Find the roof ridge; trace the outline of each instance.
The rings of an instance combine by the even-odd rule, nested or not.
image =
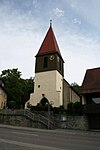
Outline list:
[[[91,70],[93,70],[100,69],[100,67],[95,67],[97,68],[91,68],[86,70],[86,71]]]

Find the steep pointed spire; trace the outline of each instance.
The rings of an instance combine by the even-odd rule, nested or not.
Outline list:
[[[52,28],[52,19],[50,19],[50,25]]]
[[[45,55],[43,54],[57,53],[59,54],[61,58],[62,58],[59,47],[56,40],[52,27],[52,20],[50,20],[50,26],[48,31],[46,35],[40,48],[36,56]]]

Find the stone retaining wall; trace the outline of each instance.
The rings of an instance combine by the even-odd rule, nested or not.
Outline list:
[[[21,126],[27,127],[38,128],[43,128],[41,129],[45,128],[44,129],[46,128],[43,124],[39,122],[33,121],[25,116],[23,115],[0,115],[0,124],[10,125]]]
[[[55,128],[70,129],[88,130],[89,129],[88,126],[88,121],[86,116],[74,116],[58,115],[54,115],[53,119],[54,121]],[[12,125],[19,126],[29,127],[36,128],[43,128],[41,129],[48,128],[45,125],[40,122],[33,121],[30,119],[26,117],[28,116],[20,115],[0,115],[0,124]]]
[[[87,130],[89,129],[88,124],[88,120],[86,116],[68,116],[63,115],[59,116],[55,116],[55,121],[58,126],[58,128],[72,129]]]

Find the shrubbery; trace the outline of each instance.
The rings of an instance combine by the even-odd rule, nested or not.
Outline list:
[[[67,114],[72,115],[82,115],[82,106],[81,102],[77,102],[73,103],[72,102],[68,104],[67,107]]]
[[[31,106],[31,110],[32,112],[36,111],[40,112],[38,111],[51,111],[55,114],[60,114],[75,115],[82,115],[82,106],[81,102],[78,102],[78,101],[74,103],[70,102],[67,106],[67,110],[66,111],[63,105],[59,107],[52,107],[52,106],[49,102],[47,98],[43,97],[37,105],[38,106]]]

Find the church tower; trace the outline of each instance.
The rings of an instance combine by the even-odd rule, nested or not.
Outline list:
[[[55,107],[60,107],[58,106],[63,105],[63,85],[64,67],[64,62],[60,52],[60,50],[55,37],[52,27],[52,21],[50,21],[50,26],[48,31],[38,52],[36,56],[35,69],[34,94],[33,92],[30,96],[30,100],[28,102],[32,105],[37,105],[37,103],[39,103],[42,97],[42,95],[45,95],[49,102],[52,101]]]

